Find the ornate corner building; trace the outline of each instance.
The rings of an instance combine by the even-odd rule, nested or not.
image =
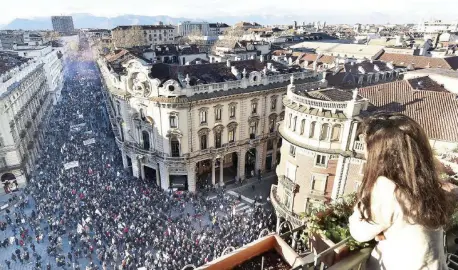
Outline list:
[[[300,86],[291,84],[283,101],[285,108],[285,120],[280,124],[279,133],[283,141],[281,149],[281,160],[276,170],[279,180],[277,185],[273,185],[271,191],[271,201],[276,211],[279,223],[284,220],[288,221],[295,227],[302,225],[302,220],[299,215],[306,212],[313,204],[327,202],[337,198],[342,195],[356,190],[362,177],[362,172],[364,148],[357,135],[359,115],[367,109],[369,104],[368,100],[358,95],[358,89],[348,91],[332,88],[311,91]]]
[[[164,189],[174,188],[195,191],[208,185],[223,184],[240,179],[244,179],[258,173],[275,169],[280,157],[281,140],[278,135],[278,123],[284,119],[285,115],[282,99],[291,80],[295,81],[296,86],[305,89],[316,89],[326,87],[326,81],[314,71],[309,71],[296,67],[288,67],[275,62],[252,60],[180,66],[176,65],[160,64],[150,65],[141,59],[124,54],[117,59],[99,59],[98,63],[105,82],[107,103],[116,140],[121,150],[125,169],[130,167],[134,176],[153,181]]]

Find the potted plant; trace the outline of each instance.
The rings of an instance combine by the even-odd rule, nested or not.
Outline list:
[[[307,220],[307,227],[302,236],[302,240],[308,243],[310,249],[316,254],[320,253],[342,241],[350,237],[350,240],[345,244],[335,249],[333,253],[330,253],[322,257],[321,260],[327,267],[331,266],[349,255],[354,251],[364,248],[374,246],[374,242],[359,243],[351,237],[348,225],[348,221],[353,212],[353,208],[356,202],[356,194],[350,194],[331,203],[322,205],[316,208],[312,208],[308,214],[304,214]]]

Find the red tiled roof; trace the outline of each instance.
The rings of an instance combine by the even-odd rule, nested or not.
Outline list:
[[[406,67],[411,64],[413,65],[415,69],[434,68],[454,69],[454,70],[458,69],[458,56],[454,56],[445,58],[440,58],[421,56],[409,55],[405,54],[387,53],[383,53],[378,59],[379,60],[387,62],[393,62],[393,65],[397,66]]]
[[[112,62],[118,59],[128,53],[128,51],[124,49],[122,49],[122,50],[115,54],[113,54],[106,56],[106,60],[109,62]]]
[[[361,88],[359,90],[359,95],[369,99],[371,105],[368,111],[372,112],[389,111],[402,113],[412,118],[422,126],[430,139],[434,139],[453,142],[458,142],[458,126],[456,122],[458,118],[458,100],[455,94],[448,92],[440,91],[414,90],[408,80],[402,80]]]
[[[408,81],[412,88],[418,90],[432,91],[443,92],[449,92],[444,87],[435,81],[433,80],[428,76],[421,76],[423,77],[411,78],[413,79],[408,79]]]

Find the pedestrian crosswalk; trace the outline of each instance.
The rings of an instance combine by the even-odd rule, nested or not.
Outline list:
[[[233,209],[233,214],[239,215],[243,215],[243,214],[252,212],[253,208],[253,205],[248,204],[244,202],[239,202]]]

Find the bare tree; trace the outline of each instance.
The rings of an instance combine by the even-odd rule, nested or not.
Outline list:
[[[130,27],[126,29],[115,29],[112,31],[112,35],[113,45],[116,47],[120,47],[129,48],[137,46],[142,46],[148,43],[146,41],[148,37],[148,36],[145,35],[141,26],[132,26]]]

